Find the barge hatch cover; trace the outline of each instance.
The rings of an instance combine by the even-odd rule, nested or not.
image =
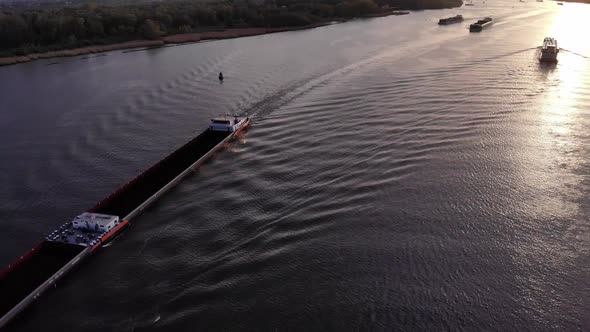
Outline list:
[[[130,181],[94,207],[88,212],[101,213],[115,215],[122,217],[126,216],[157,192],[164,186],[175,178],[179,174],[189,167],[197,160],[206,154],[231,134],[231,132],[220,132],[207,130],[135,178]]]

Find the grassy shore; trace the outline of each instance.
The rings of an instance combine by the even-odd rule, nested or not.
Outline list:
[[[132,41],[107,45],[90,46],[78,48],[40,53],[35,53],[21,56],[3,57],[0,58],[0,66],[3,66],[23,63],[39,59],[44,59],[62,57],[69,57],[89,54],[105,52],[116,50],[133,48],[162,46],[165,42],[162,40],[140,40],[136,41]]]
[[[163,37],[158,40],[141,40],[131,41],[106,45],[99,45],[40,53],[31,54],[20,56],[0,57],[0,66],[12,65],[42,59],[65,57],[69,57],[106,52],[117,50],[150,47],[159,47],[168,44],[192,43],[207,40],[226,39],[253,36],[265,34],[314,28],[331,24],[331,22],[324,22],[298,27],[260,28],[227,29],[222,31],[211,31],[195,33],[176,34]]]

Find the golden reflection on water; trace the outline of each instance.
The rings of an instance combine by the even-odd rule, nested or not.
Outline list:
[[[585,17],[590,17],[590,6],[567,3],[559,7],[547,22],[545,36],[556,38],[559,46],[572,52],[560,51],[557,65],[540,64],[533,69],[540,72],[538,79],[530,83],[533,88],[543,92],[530,103],[535,125],[534,131],[524,153],[518,157],[530,161],[522,163],[521,174],[522,185],[533,187],[537,194],[523,201],[526,213],[543,221],[543,223],[530,222],[532,226],[541,231],[545,227],[554,227],[561,230],[558,239],[554,241],[549,237],[532,237],[520,245],[514,253],[514,263],[526,267],[533,265],[541,265],[559,271],[569,268],[569,264],[580,254],[570,249],[569,244],[579,241],[578,226],[572,223],[566,231],[561,229],[565,221],[575,221],[582,208],[579,202],[585,193],[577,190],[583,177],[575,175],[585,164],[584,145],[585,141],[579,137],[586,130],[583,125],[583,117],[587,107],[588,73],[590,59],[571,53],[588,54],[590,40],[585,35],[586,29],[582,28]],[[543,274],[533,274],[522,276],[523,304],[539,312],[546,310],[545,294],[554,290]]]
[[[553,16],[553,21],[549,24],[549,28],[547,32],[547,36],[551,36],[557,39],[560,46],[567,49],[581,47],[587,50],[588,49],[587,30],[584,26],[584,22],[587,22],[590,11],[589,6],[584,4],[568,3],[563,6],[560,6],[558,13]],[[578,51],[582,51],[582,49],[578,49]]]
[[[554,17],[548,30],[547,36],[555,37],[562,49],[558,56],[559,63],[553,67],[541,64],[540,69],[548,72],[547,80],[542,84],[547,84],[549,88],[542,105],[543,120],[549,135],[546,139],[561,143],[572,142],[566,138],[570,133],[580,110],[578,101],[581,88],[585,83],[584,81],[588,67],[589,59],[570,52],[581,53],[588,49],[589,43],[585,35],[585,29],[581,29],[580,23],[590,14],[589,6],[576,4],[565,4]]]
[[[585,96],[588,84],[589,59],[573,53],[585,54],[590,45],[590,40],[584,37],[584,30],[580,28],[580,23],[587,14],[590,18],[590,6],[586,5],[582,8],[577,5],[567,3],[557,10],[547,22],[545,36],[555,37],[563,50],[558,55],[558,65],[539,64],[534,68],[540,72],[539,80],[531,82],[533,87],[544,92],[530,104],[538,126],[529,145],[532,164],[526,164],[525,177],[527,184],[535,186],[541,195],[533,199],[533,204],[548,213],[559,215],[575,213],[579,208],[570,194],[574,195],[569,188],[575,187],[579,179],[571,174],[584,163],[582,153],[584,141],[580,139],[580,133],[584,130],[582,122],[587,100]],[[541,44],[542,39],[537,42]]]

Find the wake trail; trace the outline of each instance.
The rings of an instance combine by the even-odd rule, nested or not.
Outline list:
[[[565,51],[572,54],[579,56],[585,59],[590,59],[590,57],[586,56],[582,54],[571,51],[566,49],[560,48],[561,51]]]

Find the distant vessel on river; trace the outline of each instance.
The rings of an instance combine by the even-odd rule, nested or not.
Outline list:
[[[485,28],[489,27],[490,26],[494,23],[493,18],[489,17],[485,17],[484,19],[480,20],[477,21],[477,22],[470,25],[470,32],[480,32]]]
[[[557,63],[557,57],[559,50],[556,39],[551,37],[546,37],[544,39],[540,54],[539,61],[543,63]]]
[[[450,24],[462,22],[464,19],[462,15],[457,15],[453,17],[444,18],[439,20],[438,24],[441,25],[448,25]]]

